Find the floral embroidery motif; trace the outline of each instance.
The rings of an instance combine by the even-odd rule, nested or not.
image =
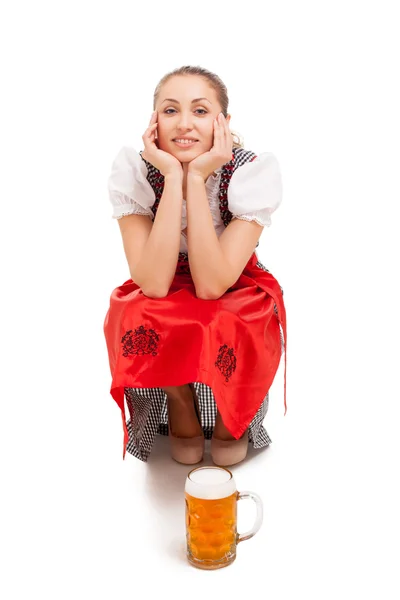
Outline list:
[[[237,360],[233,348],[229,348],[226,344],[220,347],[217,360],[215,364],[218,367],[225,378],[225,381],[228,382],[233,373],[236,369],[236,364]]]
[[[123,356],[127,357],[130,355],[138,355],[151,354],[155,357],[157,354],[158,344],[160,337],[153,329],[147,329],[142,325],[132,333],[132,330],[128,330],[122,338],[121,342],[123,345]]]

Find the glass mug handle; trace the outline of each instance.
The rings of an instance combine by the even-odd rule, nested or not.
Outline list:
[[[237,534],[236,544],[251,538],[257,533],[261,526],[263,519],[263,506],[261,498],[255,493],[250,491],[237,492],[237,500],[245,499],[249,499],[253,500],[256,504],[256,517],[255,522],[252,528],[248,531],[242,534]]]

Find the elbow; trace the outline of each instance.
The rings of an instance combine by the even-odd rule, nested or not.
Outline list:
[[[223,294],[224,293],[219,293],[208,291],[201,290],[201,291],[196,289],[196,297],[203,300],[216,300],[220,298]]]
[[[139,286],[144,295],[150,298],[165,298],[168,294],[170,285],[166,287],[163,282],[150,281],[142,281],[140,277],[135,278],[133,273],[131,271],[131,278],[134,283]]]
[[[162,289],[156,290],[149,290],[141,288],[144,295],[150,298],[163,298],[167,296],[168,294],[168,290],[160,290]]]
[[[204,285],[204,281],[195,283],[196,297],[205,300],[217,300],[223,296],[230,287],[226,279],[224,281],[221,277],[215,286],[208,286]]]

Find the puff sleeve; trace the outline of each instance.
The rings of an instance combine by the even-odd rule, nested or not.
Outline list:
[[[260,154],[257,158],[240,166],[233,174],[227,191],[228,207],[234,218],[250,221],[255,221],[263,226],[271,226],[271,215],[280,205],[282,198],[282,186],[280,168],[276,158],[272,153],[266,152]]]
[[[111,173],[108,180],[108,186],[109,198],[113,208],[112,218],[119,219],[125,215],[136,214],[153,216],[151,208],[155,201],[155,194],[150,184],[147,180],[147,167],[140,155],[133,148],[122,147],[112,164]]]

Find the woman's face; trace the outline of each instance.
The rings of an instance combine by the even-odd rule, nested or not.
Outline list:
[[[172,77],[161,88],[156,106],[158,124],[157,131],[158,137],[157,142],[160,149],[166,151],[174,156],[182,163],[190,162],[199,155],[212,149],[214,136],[214,118],[222,111],[215,91],[202,77],[190,75]],[[176,141],[185,138],[197,141],[185,145]],[[230,115],[225,118],[229,124]]]

